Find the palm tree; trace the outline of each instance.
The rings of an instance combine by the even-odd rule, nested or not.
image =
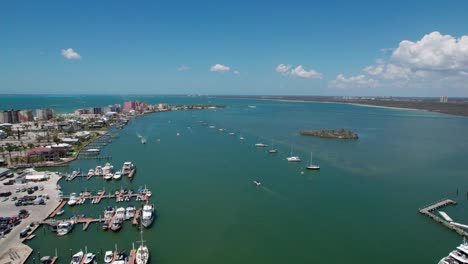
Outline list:
[[[9,156],[9,162],[11,166],[12,162],[11,152],[15,149],[14,146],[9,143],[7,143],[5,149],[8,152]]]

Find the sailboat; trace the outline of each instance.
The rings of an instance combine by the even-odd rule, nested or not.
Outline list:
[[[144,245],[143,234],[143,228],[140,228],[141,240],[141,244],[138,248],[136,254],[136,263],[139,264],[145,264],[148,262],[149,258],[149,251],[146,245]]]
[[[291,147],[291,149],[290,156],[286,158],[288,162],[300,162],[301,160],[299,156],[293,156],[293,152]]]
[[[268,150],[268,153],[271,154],[275,154],[279,151],[275,148],[274,147],[274,140],[272,140],[272,148]]]
[[[320,170],[320,166],[318,165],[314,165],[312,161],[312,151],[311,153],[310,162],[308,166],[307,165],[306,169],[311,170]]]

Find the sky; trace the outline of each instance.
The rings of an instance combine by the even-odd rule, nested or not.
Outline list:
[[[459,0],[443,1],[333,1],[247,1],[243,0],[231,1],[103,1],[25,1],[0,1],[0,94],[167,94],[262,95],[413,96],[453,96],[468,97],[468,1]]]

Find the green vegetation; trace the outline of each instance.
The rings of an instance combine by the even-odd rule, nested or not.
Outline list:
[[[348,139],[358,139],[358,137],[357,133],[350,131],[342,129],[338,130],[311,130],[301,131],[300,134],[306,136],[312,136],[324,138]]]

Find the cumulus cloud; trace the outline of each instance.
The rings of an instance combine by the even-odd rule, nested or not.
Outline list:
[[[342,74],[340,74],[336,77],[337,78],[329,83],[329,87],[334,88],[342,89],[363,88],[373,88],[379,86],[379,82],[376,80],[369,78],[364,75],[361,75],[346,77]]]
[[[374,76],[380,77],[384,79],[390,80],[399,79],[409,79],[412,74],[413,74],[410,68],[390,63],[386,63],[386,62],[382,60],[378,60],[376,65],[373,65],[365,67],[363,71],[368,74]]]
[[[291,65],[279,64],[276,68],[276,72],[283,74],[285,74],[286,75],[291,68],[292,67]]]
[[[291,76],[292,76],[309,79],[320,79],[322,78],[322,74],[312,69],[308,70],[305,70],[302,65],[300,65],[290,71]]]
[[[75,51],[71,48],[67,48],[69,49],[62,49],[61,52],[62,56],[69,60],[80,60],[81,58],[81,56]]]
[[[185,65],[181,65],[178,69],[178,71],[186,71],[190,69],[191,68]]]
[[[322,78],[322,74],[312,69],[308,70],[304,69],[302,65],[299,65],[292,69],[292,65],[280,64],[276,66],[276,72],[286,76],[287,75],[294,77],[304,78],[309,79],[320,79]]]
[[[227,66],[220,64],[216,64],[210,67],[210,69],[211,72],[220,72],[222,73],[230,71],[231,68],[228,66]]]

